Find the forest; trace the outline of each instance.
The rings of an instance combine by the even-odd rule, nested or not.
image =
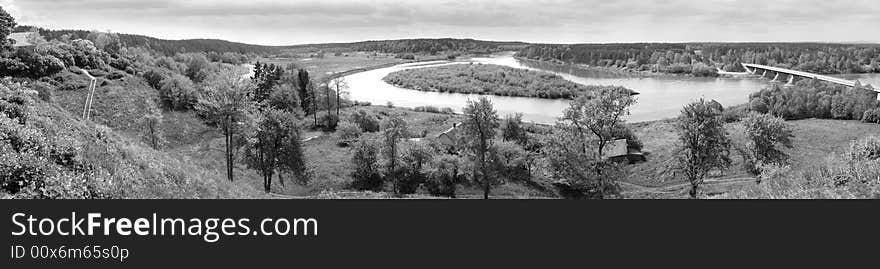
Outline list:
[[[860,120],[865,122],[880,123],[880,101],[877,101],[877,93],[863,88],[854,88],[811,80],[802,80],[792,87],[784,87],[774,84],[769,87],[751,94],[749,98],[749,106],[751,110],[761,113],[766,113],[790,120],[813,118],[851,120]]]
[[[117,33],[107,33],[116,36],[123,46],[132,47],[141,47],[146,48],[168,55],[173,55],[177,53],[198,52],[212,52],[221,54],[226,53],[251,54],[276,54],[280,51],[277,47],[247,44],[214,39],[166,40],[140,35]],[[26,26],[21,26],[17,27],[17,31],[35,29],[45,38],[50,40],[55,39],[85,39],[95,31],[77,30],[53,30],[42,28]]]
[[[440,92],[486,94],[505,96],[532,97],[550,99],[572,99],[578,95],[608,88],[619,88],[621,87],[607,86],[583,85],[569,81],[550,73],[520,69],[496,65],[480,64],[455,64],[442,66],[410,69],[392,72],[383,79],[390,84],[409,89]]]
[[[346,43],[311,44],[307,45],[283,46],[282,49],[306,49],[330,51],[346,50],[347,51],[370,51],[386,53],[413,53],[434,55],[440,53],[447,52],[470,53],[488,53],[519,49],[524,47],[528,44],[520,42],[507,42],[485,41],[469,39],[463,39],[444,38],[440,39],[413,39],[391,40],[376,40]]]
[[[517,52],[516,56],[535,60],[554,61],[605,67],[625,68],[630,70],[649,71],[667,73],[692,73],[697,76],[704,75],[705,68],[697,68],[705,66],[733,72],[744,71],[739,63],[753,63],[781,67],[822,74],[863,73],[880,72],[880,45],[872,44],[793,43],[627,43],[625,44],[584,44],[564,45],[542,44],[531,45]]]

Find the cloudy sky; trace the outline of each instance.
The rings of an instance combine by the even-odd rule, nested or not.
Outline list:
[[[460,0],[456,1],[336,0],[107,0],[0,0],[2,7],[15,16],[19,23],[57,29],[79,29],[141,34],[169,39],[216,38],[255,44],[278,45],[388,39],[448,37],[552,43],[721,41],[880,41],[880,0],[831,1],[827,0],[674,0],[662,1],[640,0]]]

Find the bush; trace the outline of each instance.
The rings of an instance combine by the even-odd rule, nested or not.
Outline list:
[[[363,132],[375,132],[379,131],[380,127],[380,121],[376,116],[369,112],[360,108],[359,110],[354,113],[350,116],[353,123],[360,127]]]
[[[850,148],[847,153],[850,161],[856,161],[875,160],[880,159],[880,138],[872,136],[866,138],[863,140],[858,142],[854,141],[851,143]]]
[[[319,120],[319,125],[323,127],[325,131],[335,131],[337,127],[339,120],[339,119],[336,115],[332,114],[324,114]]]
[[[41,82],[36,82],[32,87],[38,92],[38,96],[42,101],[47,102],[51,102],[52,100],[52,86],[47,83]]]
[[[736,106],[730,107],[722,112],[722,120],[726,123],[739,122],[748,115],[749,111],[749,106],[745,105],[740,105]]]
[[[378,144],[372,137],[358,140],[352,147],[353,152],[351,161],[354,166],[354,170],[351,175],[353,179],[349,187],[357,190],[365,190],[380,191],[383,186],[383,180],[379,170],[379,157],[378,159],[379,148]]]
[[[185,110],[190,109],[194,106],[197,100],[197,95],[194,84],[186,77],[174,73],[173,75],[162,80],[159,84],[159,96],[165,106],[171,109]]]
[[[460,173],[461,167],[460,159],[456,156],[447,154],[436,156],[431,162],[425,187],[431,195],[440,196],[444,196],[454,198],[457,184],[463,181]]]
[[[718,75],[716,69],[707,65],[704,63],[698,63],[693,65],[692,70],[692,74],[697,77],[714,77]]]
[[[361,129],[355,124],[348,121],[342,121],[337,128],[337,133],[338,143],[341,145],[347,145],[355,141],[363,134]]]
[[[876,108],[874,109],[868,110],[864,112],[861,120],[864,122],[875,123],[880,123],[880,108]]]

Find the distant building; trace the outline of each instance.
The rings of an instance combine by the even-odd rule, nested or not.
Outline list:
[[[9,34],[8,39],[11,39],[13,43],[12,46],[15,48],[24,48],[31,47],[37,45],[33,42],[39,38],[39,33],[35,32],[17,32]]]
[[[459,130],[456,128],[461,125],[461,121],[457,123],[454,123],[452,127],[446,131],[442,133],[437,136],[437,140],[442,144],[449,147],[456,147],[458,139],[458,134]]]
[[[603,150],[603,158],[608,159],[614,162],[630,164],[647,161],[643,154],[639,149],[629,146],[626,139],[619,139],[611,141],[607,144]]]

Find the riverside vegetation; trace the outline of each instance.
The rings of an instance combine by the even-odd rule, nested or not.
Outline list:
[[[572,99],[579,95],[614,88],[623,88],[610,86],[583,85],[566,80],[557,75],[549,73],[487,64],[455,64],[442,66],[410,69],[393,72],[386,76],[383,80],[390,84],[413,90],[456,93],[485,94],[507,96],[532,97],[551,99]]]

